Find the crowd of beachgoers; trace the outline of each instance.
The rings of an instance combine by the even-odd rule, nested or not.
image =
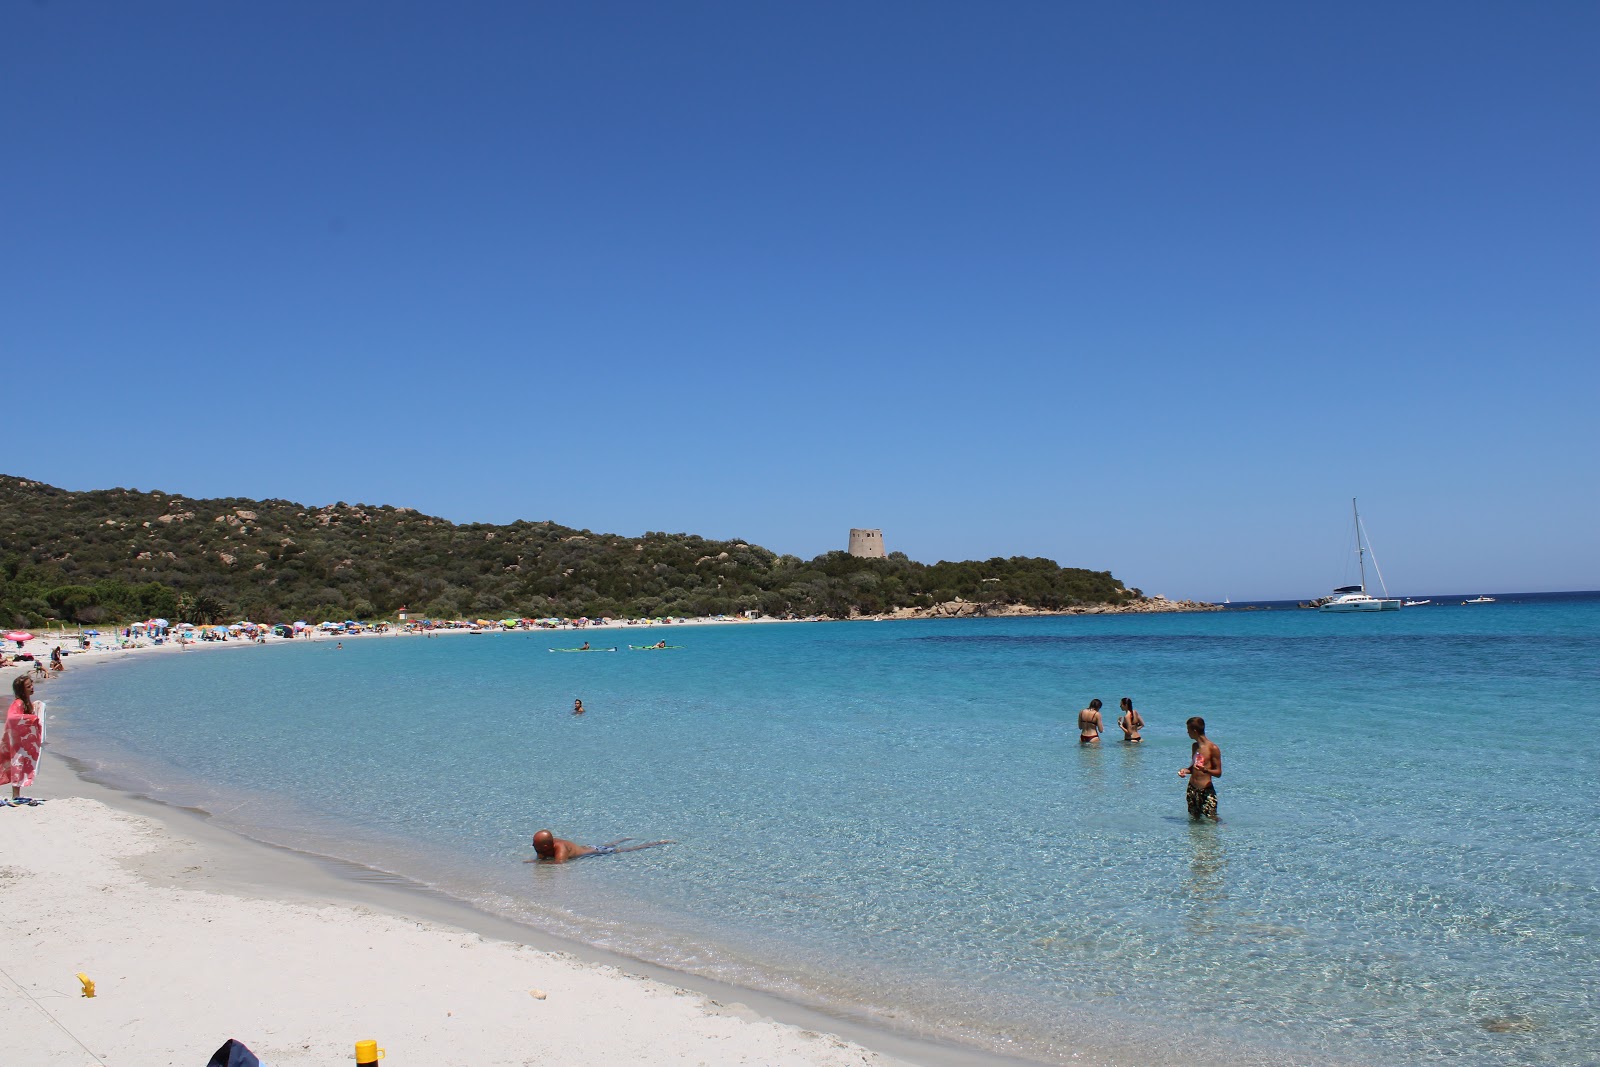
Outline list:
[[[173,623],[157,618],[101,628],[52,628],[37,634],[30,631],[11,631],[2,635],[6,643],[0,650],[0,666],[45,671],[63,669],[69,656],[165,647],[169,649],[228,642],[271,643],[288,640],[342,639],[363,636],[421,635],[552,630],[581,630],[626,627],[647,627],[818,620],[814,617],[781,619],[751,614],[694,618],[609,619],[520,618],[461,620],[406,619],[369,621],[356,620],[279,623],[259,623],[247,620],[208,624]]]

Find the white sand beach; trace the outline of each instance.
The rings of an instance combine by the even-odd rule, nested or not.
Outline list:
[[[80,778],[47,744],[36,783],[23,791],[41,805],[0,809],[0,1024],[9,1050],[4,1062],[29,1067],[78,1067],[93,1064],[200,1066],[226,1039],[235,1037],[273,1067],[350,1062],[356,1040],[374,1039],[396,1065],[662,1064],[874,1065],[999,1063],[999,1059],[859,1028],[804,1008],[577,946],[343,863],[263,845],[209,824],[204,814],[172,808]],[[89,668],[127,652],[71,655],[69,670]],[[94,981],[95,996],[83,996],[79,973]],[[171,645],[131,653],[177,655]],[[236,641],[195,650],[253,647]],[[12,669],[0,672],[9,703]]]
[[[390,910],[396,902],[375,891],[369,904],[350,899],[352,887],[327,887],[308,861],[202,839],[87,797],[60,794],[64,770],[48,766],[57,787],[40,807],[0,810],[0,896],[7,902],[0,932],[0,1021],[9,1051],[5,1062],[33,1067],[78,1067],[85,1064],[201,1065],[227,1037],[236,1037],[270,1065],[323,1065],[350,1060],[356,1040],[375,1038],[394,1064],[686,1064],[885,1065],[897,1063],[839,1038],[764,1018],[744,1005],[723,1003],[620,969]],[[82,996],[79,972],[95,982],[95,997]]]

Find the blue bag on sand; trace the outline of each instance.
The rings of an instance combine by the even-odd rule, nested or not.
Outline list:
[[[229,1039],[211,1058],[206,1067],[266,1067],[246,1046],[234,1039]]]

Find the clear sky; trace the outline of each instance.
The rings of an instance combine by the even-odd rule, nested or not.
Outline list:
[[[1111,572],[1152,594],[1238,599],[1315,596],[1345,578],[1350,498],[1358,495],[1391,592],[1600,588],[1600,6],[1593,3],[782,3],[12,2],[1,5],[0,352],[9,380],[3,470],[61,486],[406,505],[461,521],[540,519],[630,535],[657,529],[745,539],[806,557],[844,546],[849,526],[882,527],[888,547],[924,561],[1032,554]]]

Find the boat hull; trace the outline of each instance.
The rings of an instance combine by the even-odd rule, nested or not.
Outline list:
[[[1360,598],[1362,599],[1338,600],[1320,605],[1318,610],[1322,612],[1337,613],[1395,611],[1400,610],[1402,603],[1398,600],[1391,600],[1372,598]]]

